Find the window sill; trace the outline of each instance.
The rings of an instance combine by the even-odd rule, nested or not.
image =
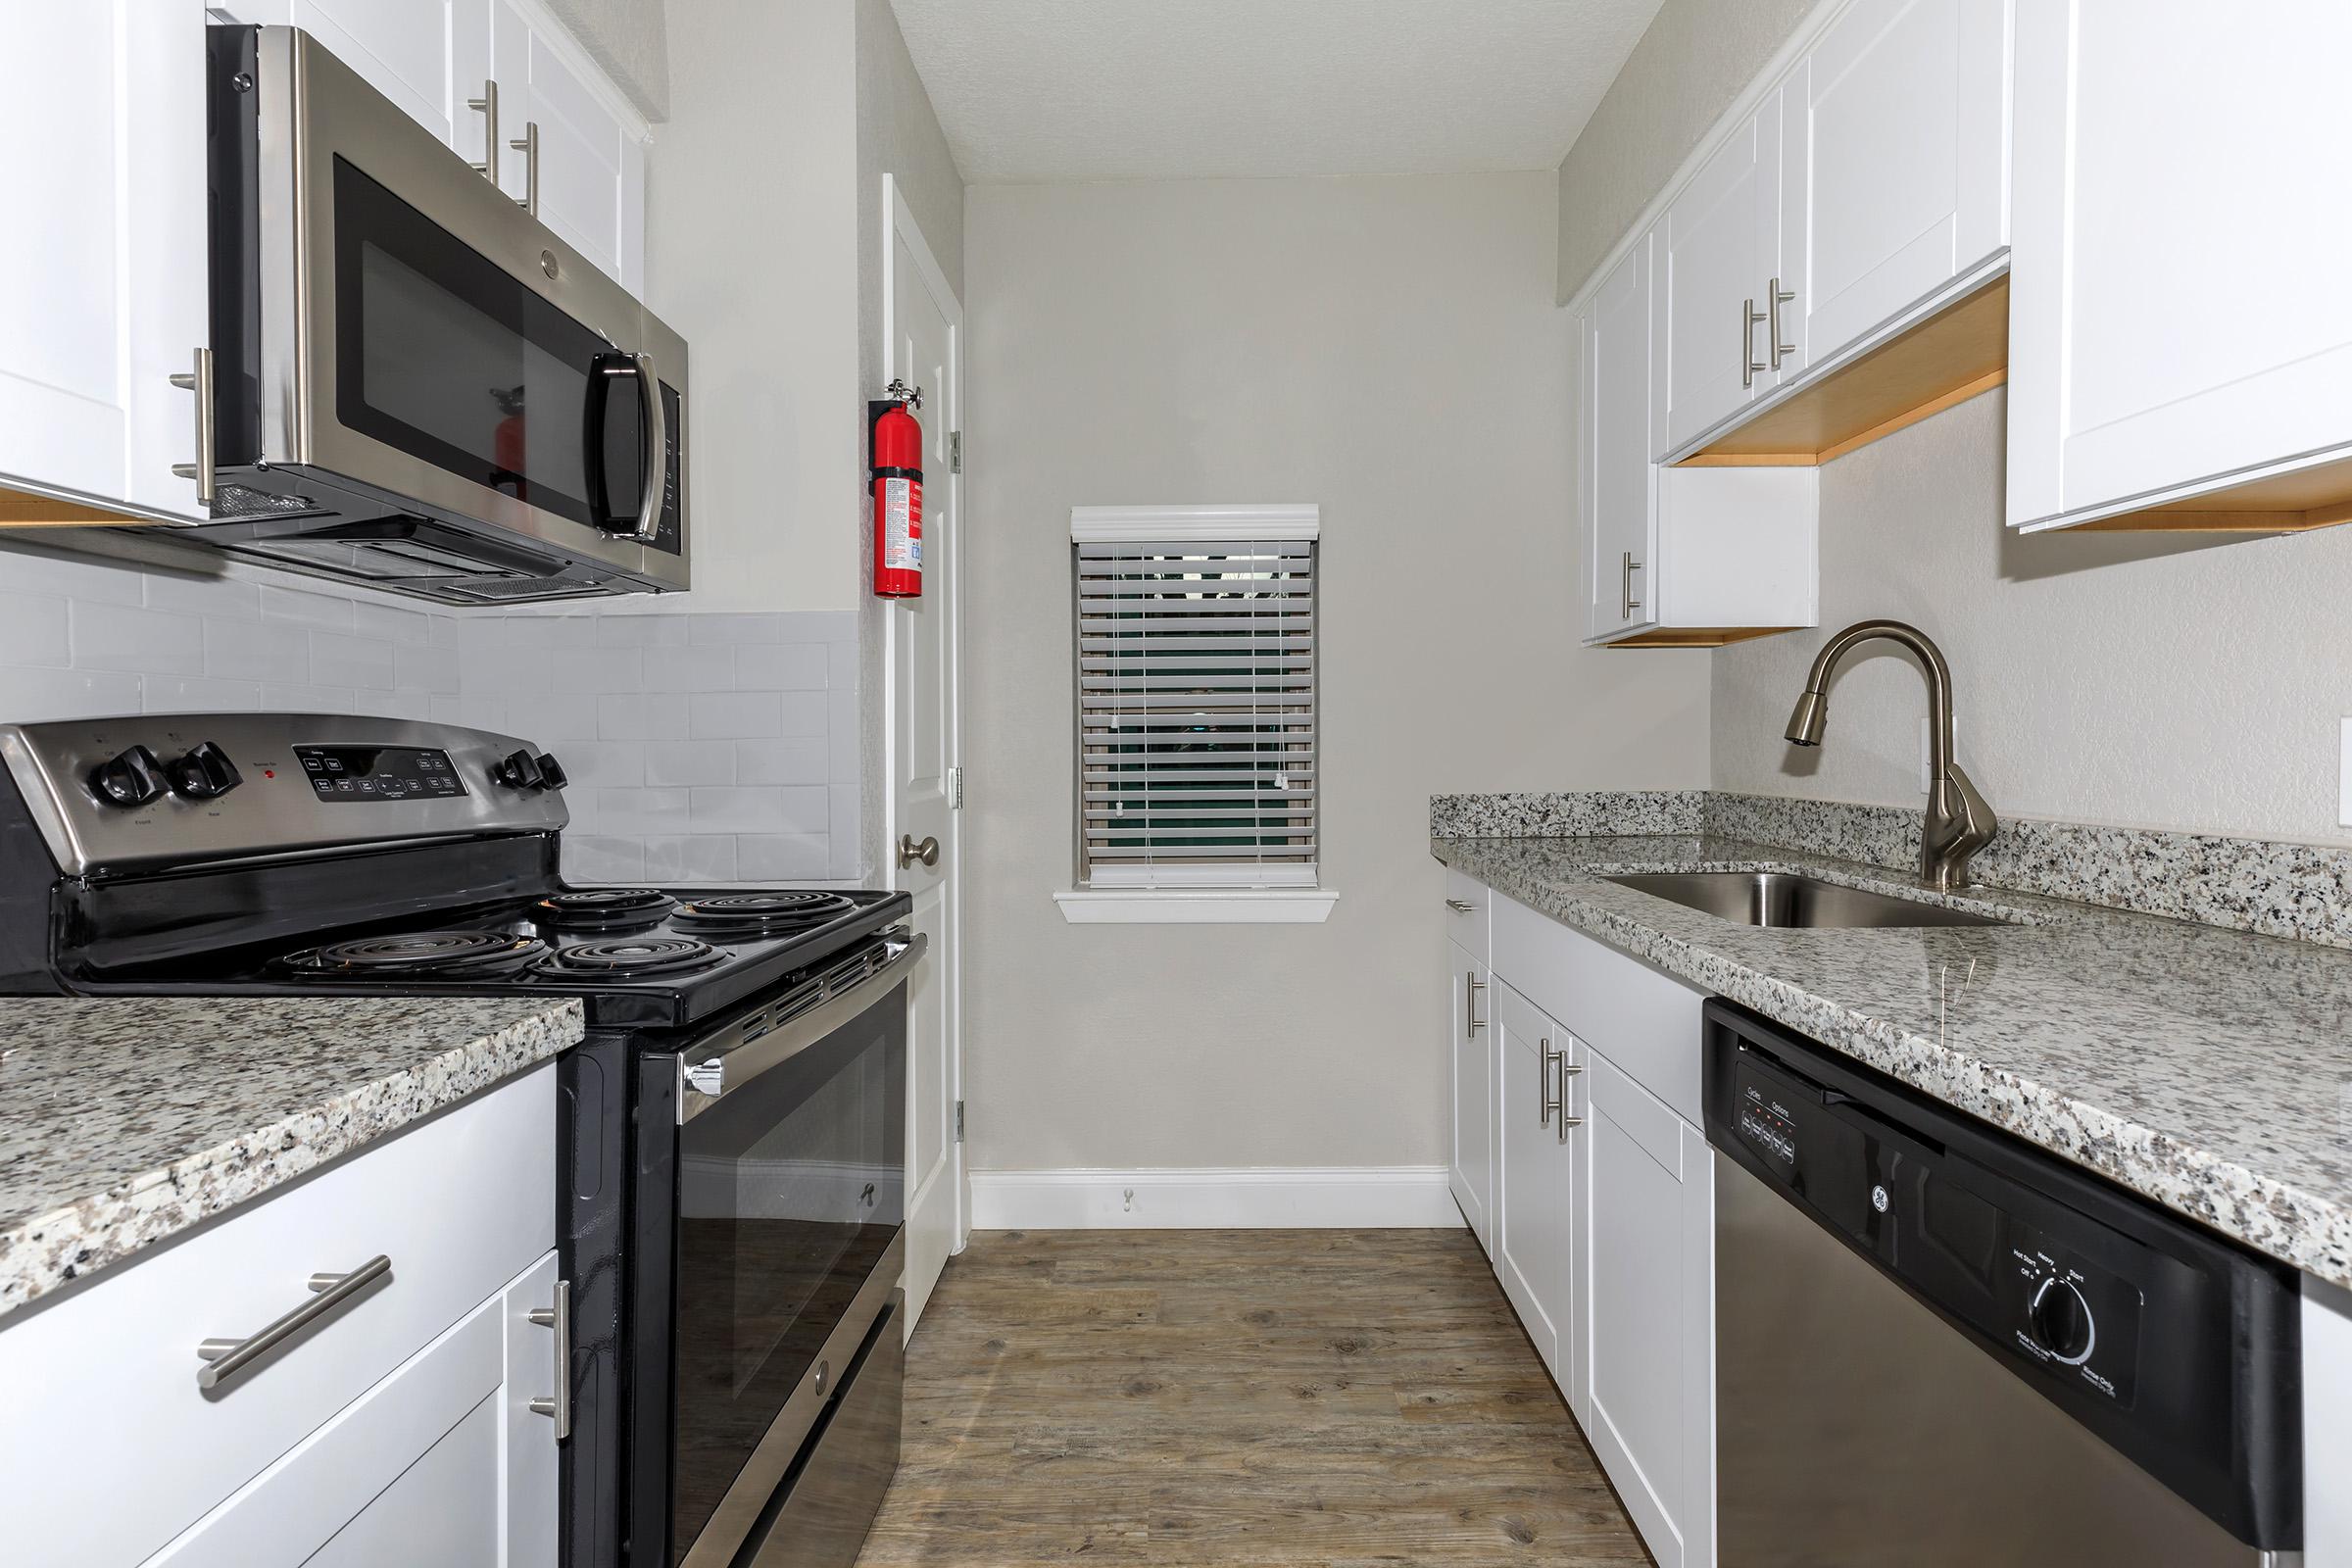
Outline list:
[[[1311,888],[1218,889],[1135,888],[1066,891],[1052,895],[1067,923],[1188,923],[1230,924],[1325,922],[1339,895],[1334,890]]]

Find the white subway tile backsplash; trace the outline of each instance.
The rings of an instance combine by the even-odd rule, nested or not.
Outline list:
[[[824,788],[781,786],[735,786],[731,787],[700,787],[690,790],[693,827],[698,832],[717,833],[824,834],[828,828],[828,797]]]
[[[696,793],[682,788],[599,789],[595,805],[601,831],[607,835],[645,836],[682,833],[689,827],[689,794]]]
[[[619,695],[598,697],[598,734],[603,739],[639,740],[684,739],[688,735],[689,709],[675,696]]]
[[[794,882],[829,876],[831,845],[826,837],[819,835],[752,834],[735,837],[737,876],[747,882]]]
[[[300,684],[310,681],[310,645],[308,633],[297,627],[275,623],[207,618],[203,623],[203,672],[216,677]]]
[[[264,619],[285,621],[316,630],[350,633],[355,625],[355,609],[352,600],[323,593],[264,584],[260,593],[261,615]]]
[[[388,641],[315,630],[310,637],[312,678],[316,684],[390,691],[395,685],[394,645]]]
[[[71,663],[69,636],[69,601],[61,597],[9,593],[0,595],[0,664],[65,667]]]
[[[0,669],[0,711],[18,723],[141,711],[141,677],[134,673],[24,667]]]
[[[140,671],[184,668],[200,654],[205,623],[200,617],[128,606],[101,603],[79,603],[73,605],[69,622],[72,662],[75,668]]]
[[[551,658],[552,689],[560,693],[585,693],[601,695],[638,692],[644,689],[641,650],[634,648],[575,648],[541,656]]]
[[[736,840],[729,836],[664,835],[645,839],[645,876],[648,881],[672,884],[683,883],[730,882],[738,878]]]
[[[155,713],[256,710],[264,709],[263,688],[259,682],[220,680],[204,677],[172,677],[150,674],[143,678],[142,711]]]
[[[826,645],[811,643],[748,644],[736,648],[734,685],[745,690],[823,691],[828,686],[828,661]]]
[[[781,720],[781,693],[710,693],[694,695],[689,699],[690,734],[697,739],[754,739],[774,737],[784,733]]]
[[[646,782],[655,785],[727,785],[737,782],[737,742],[725,741],[686,741],[660,742],[649,747],[646,761]]]
[[[471,612],[397,604],[243,568],[151,570],[0,545],[0,719],[24,721],[144,711],[259,710],[401,715],[516,735],[558,753],[570,775],[564,867],[577,881],[707,883],[829,880],[870,874],[858,835],[860,718],[857,694],[857,612],[709,615],[660,611]]]
[[[642,650],[643,690],[658,693],[700,693],[728,691],[736,686],[736,648],[723,645],[649,647]]]

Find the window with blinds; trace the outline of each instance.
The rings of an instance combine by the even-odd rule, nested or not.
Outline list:
[[[1078,879],[1086,887],[1313,887],[1316,880],[1316,508],[1078,508],[1072,519],[1077,662]]]

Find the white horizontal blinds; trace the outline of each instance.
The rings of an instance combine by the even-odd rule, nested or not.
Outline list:
[[[1090,538],[1074,528],[1078,637],[1081,878],[1090,885],[1312,884],[1316,851],[1315,540],[1310,537],[1155,540]]]

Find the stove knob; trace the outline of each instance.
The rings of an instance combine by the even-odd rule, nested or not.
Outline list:
[[[97,767],[89,780],[102,803],[120,808],[137,808],[155,800],[166,792],[167,782],[162,768],[153,753],[143,745],[134,745]]]
[[[567,774],[557,759],[551,754],[542,754],[535,758],[543,785],[560,791],[567,786]]]
[[[542,788],[545,780],[541,767],[527,748],[509,755],[493,768],[493,776],[499,783],[517,790]]]
[[[2088,1358],[2095,1337],[2095,1327],[2088,1304],[2077,1287],[2066,1281],[2048,1277],[2039,1286],[2029,1310],[2034,1338],[2058,1360],[2069,1365],[2080,1365]]]
[[[195,800],[216,799],[242,783],[240,773],[226,753],[214,742],[201,742],[179,759],[169,765],[167,771],[172,788],[183,797]]]

